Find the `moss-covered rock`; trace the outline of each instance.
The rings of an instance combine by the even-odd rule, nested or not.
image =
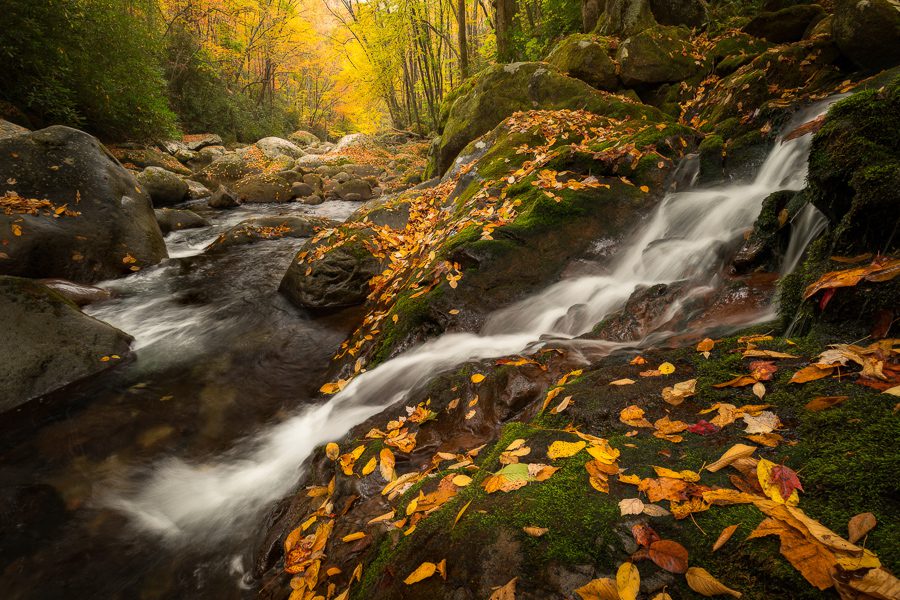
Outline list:
[[[796,42],[803,38],[806,32],[825,16],[825,10],[817,4],[802,4],[787,7],[773,12],[762,12],[753,18],[743,29],[744,33],[775,43],[783,43]]]
[[[682,27],[655,26],[628,38],[620,44],[617,54],[617,59],[620,64],[620,77],[626,86],[642,86],[679,81],[689,78],[700,70],[699,57],[695,55],[690,39],[690,31]]]
[[[895,66],[900,63],[900,7],[895,0],[867,0],[863,2],[855,0],[837,0],[832,27],[832,31],[835,42],[843,54],[864,69],[881,69]]]
[[[742,66],[750,62],[757,56],[769,48],[770,44],[764,40],[736,31],[730,31],[717,39],[707,53],[708,58],[714,62],[716,75],[727,76]]]
[[[636,34],[656,24],[649,0],[606,0],[602,4],[602,10],[597,21],[595,32],[602,35],[627,36]]]
[[[576,34],[564,38],[549,54],[547,61],[562,72],[581,80],[598,89],[613,91],[619,88],[616,63],[610,58],[611,39],[604,38],[588,34]]]
[[[694,28],[704,27],[708,19],[708,3],[704,0],[650,0],[650,6],[655,20],[662,25],[683,25]]]
[[[504,119],[517,111],[540,109],[584,109],[594,113],[619,118],[634,118],[659,116],[654,109],[625,101],[620,98],[595,90],[583,81],[565,76],[546,64],[538,63],[517,63],[505,65],[497,65],[486,70],[468,91],[458,96],[449,109],[447,120],[439,140],[434,147],[427,177],[444,174],[459,152],[471,141],[492,129]]]

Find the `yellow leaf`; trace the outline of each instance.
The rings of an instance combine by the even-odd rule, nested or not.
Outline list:
[[[742,594],[725,586],[704,569],[699,567],[692,567],[687,570],[686,575],[688,586],[697,593],[707,597],[726,594],[736,598],[741,598]]]
[[[470,379],[471,379],[472,383],[478,384],[478,383],[482,382],[485,378],[486,377],[482,374],[473,374]]]
[[[457,514],[456,518],[454,520],[454,526],[457,524],[471,503],[473,501],[471,500],[465,504],[460,510]]]
[[[335,442],[331,442],[326,444],[325,451],[328,458],[333,461],[337,459],[340,453],[339,447]]]
[[[395,456],[389,448],[383,448],[380,452],[380,471],[382,476],[385,481],[391,481],[396,477],[395,468]]]
[[[407,586],[419,582],[432,576],[436,572],[437,568],[435,564],[430,562],[423,562],[420,566],[413,571],[404,581]]]
[[[732,525],[725,527],[712,547],[712,551],[715,552],[727,543],[737,529],[739,525]]]
[[[754,453],[757,448],[754,446],[750,446],[742,444],[736,444],[728,450],[716,461],[705,467],[706,471],[715,472],[727,466],[741,458],[748,457]]]
[[[581,587],[574,591],[581,596],[582,600],[619,600],[619,593],[616,586],[616,582],[609,578],[596,579]]]
[[[639,188],[642,192],[647,193],[649,192],[649,187],[645,185],[644,186],[640,186],[640,188]]]
[[[342,540],[344,542],[349,542],[358,540],[367,536],[364,532],[354,532],[343,537]]]
[[[625,562],[618,568],[616,576],[616,589],[621,600],[636,600],[639,591],[640,583],[640,576],[638,570],[634,564],[630,562]]]
[[[470,484],[472,480],[472,478],[468,476],[461,474],[453,477],[452,482],[455,485],[459,487],[464,487]]]
[[[772,480],[772,471],[776,464],[766,459],[760,459],[757,465],[757,476],[760,484],[765,494],[773,501],[779,504],[786,504],[791,506],[795,506],[799,504],[799,495],[796,489],[792,491],[790,496],[785,500],[782,496],[781,492],[776,484]]]
[[[547,453],[548,458],[554,459],[561,458],[567,458],[573,456],[586,447],[587,443],[583,441],[575,442],[568,442],[557,440],[552,443],[549,447]]]
[[[523,531],[527,534],[532,537],[540,537],[546,534],[549,530],[548,528],[544,528],[535,526],[523,526]]]
[[[488,600],[515,600],[515,592],[516,584],[518,577],[511,579],[505,586],[495,588]]]
[[[362,476],[367,476],[372,473],[375,469],[377,465],[377,459],[373,456],[365,465],[362,470]]]
[[[611,381],[609,385],[621,386],[634,384],[636,382],[632,379],[628,378],[624,378],[612,381]]]
[[[14,235],[18,237],[22,235],[22,227],[17,224],[11,224],[11,229]]]
[[[715,345],[715,341],[709,338],[705,338],[705,339],[698,343],[696,349],[699,352],[708,352],[712,350]]]
[[[675,366],[671,363],[665,362],[660,364],[657,370],[664,375],[668,375],[675,372]]]
[[[328,577],[332,577],[342,572],[340,568],[336,567],[331,567],[326,570],[326,576]]]

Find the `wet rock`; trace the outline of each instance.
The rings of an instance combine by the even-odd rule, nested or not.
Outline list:
[[[150,196],[154,206],[165,206],[179,203],[188,198],[189,190],[188,184],[175,174],[158,167],[148,167],[136,176],[138,182]]]
[[[639,341],[646,332],[656,328],[669,318],[667,312],[672,308],[674,301],[681,295],[686,285],[680,281],[672,284],[659,284],[637,289],[630,297],[623,308],[597,325],[588,337],[595,339],[599,339],[615,341]]]
[[[303,182],[294,182],[291,187],[291,192],[293,197],[304,198],[313,195],[315,192],[314,188],[308,184]]]
[[[742,244],[732,261],[732,273],[743,274],[759,268],[770,270],[776,270],[790,240],[790,222],[805,202],[793,191],[780,191],[772,194],[764,200],[760,214],[755,223],[751,234]]]
[[[650,5],[649,0],[606,0],[600,3],[603,9],[597,21],[596,31],[602,35],[629,36],[640,32],[656,24]]]
[[[14,223],[22,235],[8,235],[8,244],[0,248],[0,274],[50,278],[57,277],[84,283],[90,283],[131,273],[133,269],[155,264],[167,256],[165,245],[154,216],[150,199],[133,176],[116,161],[95,138],[81,131],[61,126],[55,126],[28,134],[0,140],[0,194],[10,198],[9,214],[0,211],[0,231],[12,232]],[[24,199],[45,199],[51,205],[34,213],[17,208],[13,194]],[[65,206],[57,216],[56,211]]]
[[[240,205],[238,198],[224,187],[220,185],[207,201],[208,206],[212,208],[223,209],[234,208]]]
[[[300,203],[307,205],[318,205],[323,203],[324,199],[320,196],[316,194],[311,195],[300,199]]]
[[[617,57],[621,69],[620,76],[625,86],[636,86],[680,81],[689,78],[700,70],[692,54],[693,50],[690,44],[690,31],[684,28],[658,26],[646,30],[627,39],[619,45]]]
[[[131,337],[113,327],[83,314],[77,306],[49,288],[35,281],[14,277],[0,276],[0,330],[4,331],[0,339],[0,412],[4,412],[65,385],[104,370],[117,363],[121,359],[100,358],[115,355],[122,357],[128,356]]]
[[[184,180],[188,187],[188,197],[191,199],[199,199],[208,197],[212,194],[209,189],[201,183],[191,180]]]
[[[1,119],[0,120],[0,139],[28,133],[30,130],[14,123]]]
[[[219,135],[210,133],[203,133],[199,134],[191,134],[183,136],[183,142],[189,150],[196,152],[208,146],[220,146],[223,144],[223,140]]]
[[[68,516],[63,498],[55,488],[47,484],[35,484],[24,486],[14,486],[4,485],[0,493],[0,503],[4,508],[0,513],[0,536],[4,541],[3,547],[0,551],[0,563],[9,564],[18,556],[26,555],[46,544],[46,540],[63,527]]]
[[[836,0],[832,30],[834,41],[842,53],[863,69],[880,69],[887,68],[900,64],[900,10],[896,0]]]
[[[348,222],[362,221],[365,220],[379,226],[387,226],[397,230],[401,230],[405,228],[408,222],[410,214],[409,202],[386,202],[382,200],[374,200],[369,202],[355,212],[348,218]]]
[[[339,184],[334,187],[334,194],[339,198],[350,201],[354,199],[357,201],[366,201],[373,197],[371,184],[364,179],[349,179],[344,182]]]
[[[763,12],[754,17],[741,31],[748,34],[775,43],[786,43],[798,41],[803,38],[806,31],[819,20],[825,16],[825,10],[816,4],[787,7],[776,12]]]
[[[193,178],[211,188],[224,184],[231,184],[247,176],[262,173],[260,165],[247,159],[244,155],[233,152],[223,154],[194,174]]]
[[[266,137],[256,142],[255,145],[264,155],[270,159],[274,159],[279,156],[285,155],[295,160],[301,157],[305,154],[302,148],[291,142],[282,138],[274,137]]]
[[[248,219],[241,222],[221,235],[207,248],[206,252],[215,252],[238,245],[251,244],[261,241],[288,238],[308,238],[314,236],[318,229],[336,226],[335,222],[324,218],[308,216],[273,216]]]
[[[233,191],[240,201],[246,203],[281,203],[289,201],[292,197],[291,190],[291,185],[287,180],[276,174],[261,174],[248,176],[234,183],[232,187]]]
[[[316,194],[322,194],[324,183],[322,177],[314,173],[308,173],[303,175],[302,180],[303,182],[312,187]]]
[[[187,162],[188,167],[195,171],[199,170],[207,166],[220,157],[224,155],[226,151],[224,147],[220,146],[209,146],[203,148],[195,153],[193,158]]]
[[[182,175],[190,175],[191,171],[172,155],[154,148],[130,147],[114,147],[109,147],[109,152],[126,167],[134,170],[138,170],[150,167],[158,167]]]
[[[84,306],[89,304],[106,300],[112,297],[111,291],[105,289],[93,286],[81,284],[62,279],[40,279],[38,282],[63,296],[63,297],[79,306]]]
[[[655,20],[662,25],[683,25],[694,28],[703,26],[708,18],[708,4],[703,0],[649,0],[650,7]]]
[[[562,72],[581,80],[598,89],[607,90],[616,90],[620,85],[617,73],[617,66],[609,55],[609,44],[607,39],[597,36],[583,34],[567,36],[554,48],[546,60]]]
[[[342,167],[344,171],[350,174],[361,178],[378,177],[384,173],[384,171],[380,166],[365,164],[347,164]]]
[[[308,146],[320,143],[321,141],[319,137],[312,133],[304,130],[298,130],[288,136],[288,140],[299,146]]]
[[[190,210],[163,208],[154,211],[161,230],[165,234],[173,231],[177,231],[186,229],[206,227],[209,226],[209,222],[199,215]]]
[[[292,262],[283,279],[279,289],[297,306],[310,309],[332,309],[357,305],[364,302],[369,293],[369,280],[382,271],[381,261],[375,258],[365,246],[364,241],[370,236],[361,231],[355,238],[327,252],[323,258],[309,262],[299,257]],[[316,247],[307,243],[299,254],[310,252]],[[317,243],[326,245],[330,237]]]
[[[742,66],[750,62],[757,56],[769,48],[770,44],[763,40],[738,31],[732,31],[726,36],[721,37],[706,55],[715,65],[715,73],[724,76],[732,73]]]

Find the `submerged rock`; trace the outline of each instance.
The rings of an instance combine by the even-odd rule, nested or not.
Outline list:
[[[0,274],[49,278],[62,278],[83,283],[90,283],[123,275],[158,262],[167,256],[165,244],[154,216],[150,199],[133,176],[118,163],[95,138],[81,131],[61,126],[55,126],[32,133],[0,140],[0,192],[5,211],[0,211],[0,230],[13,233],[3,235],[9,244],[0,247]]]
[[[105,323],[84,315],[77,306],[49,288],[32,280],[14,277],[0,276],[0,346],[0,412],[7,411],[63,386],[113,366],[129,354],[130,336]]]
[[[112,294],[110,291],[102,288],[73,282],[61,279],[42,279],[37,281],[79,306],[84,306],[96,302],[100,302],[111,298]]]
[[[206,248],[206,252],[214,252],[238,245],[250,244],[260,241],[287,238],[308,238],[314,236],[318,229],[335,226],[335,222],[324,218],[307,216],[272,216],[254,218],[243,221],[222,234]]]

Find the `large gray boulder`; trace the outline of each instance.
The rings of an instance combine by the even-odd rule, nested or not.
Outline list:
[[[302,147],[317,144],[321,142],[320,138],[311,132],[303,130],[298,130],[288,136],[289,141]]]
[[[249,158],[246,153],[228,152],[220,155],[194,174],[192,178],[211,189],[215,189],[220,185],[229,185],[247,176],[262,173],[261,165]]]
[[[0,139],[28,133],[31,130],[0,118]]]
[[[243,221],[222,234],[211,244],[207,247],[206,252],[216,252],[238,245],[252,244],[261,241],[288,238],[309,238],[314,236],[319,229],[337,226],[336,222],[324,218],[312,216],[273,216],[252,218]]]
[[[366,201],[373,197],[372,185],[367,180],[356,178],[352,178],[345,181],[334,186],[333,194],[339,198],[345,200]]]
[[[240,205],[238,198],[224,187],[220,185],[217,190],[213,193],[207,201],[208,207],[219,209],[226,209],[235,208]]]
[[[650,5],[649,0],[601,0],[601,9],[595,31],[603,35],[628,36],[636,34],[656,24]]]
[[[645,30],[627,39],[619,45],[617,59],[620,65],[620,78],[626,86],[654,85],[663,83],[683,81],[698,72],[700,68],[692,55],[693,49],[690,43],[690,31],[683,27],[656,26]]]
[[[167,257],[165,244],[155,219],[150,199],[134,177],[115,160],[93,136],[68,127],[54,126],[28,134],[0,140],[0,196],[5,196],[4,211],[0,211],[0,237],[6,242],[0,249],[0,274],[40,278],[62,278],[82,283],[90,283],[123,275],[156,263]]]
[[[158,167],[148,167],[136,176],[137,180],[150,196],[154,206],[158,207],[176,204],[189,198],[189,187],[187,183],[175,174]]]
[[[199,228],[209,226],[209,222],[204,218],[192,211],[181,209],[162,208],[155,210],[156,218],[161,230],[164,234],[173,231],[178,231],[186,229]]]
[[[292,142],[279,137],[266,137],[256,142],[255,146],[269,159],[274,159],[279,156],[284,155],[288,156],[293,159],[301,158],[305,153],[301,148]]]
[[[188,149],[195,152],[209,146],[220,146],[223,144],[223,140],[219,135],[211,133],[203,133],[199,134],[191,134],[183,136],[183,142]]]
[[[866,69],[884,69],[900,64],[900,0],[836,0],[832,27],[832,34],[835,42],[842,53],[859,66]]]
[[[240,201],[246,203],[280,203],[287,202],[292,199],[291,182],[278,174],[273,173],[248,176],[234,183],[231,189]]]
[[[76,305],[49,288],[35,281],[23,278],[0,276],[0,360],[0,412],[4,412],[75,381],[104,370],[118,363],[129,354],[130,336],[107,324],[83,314]]]

